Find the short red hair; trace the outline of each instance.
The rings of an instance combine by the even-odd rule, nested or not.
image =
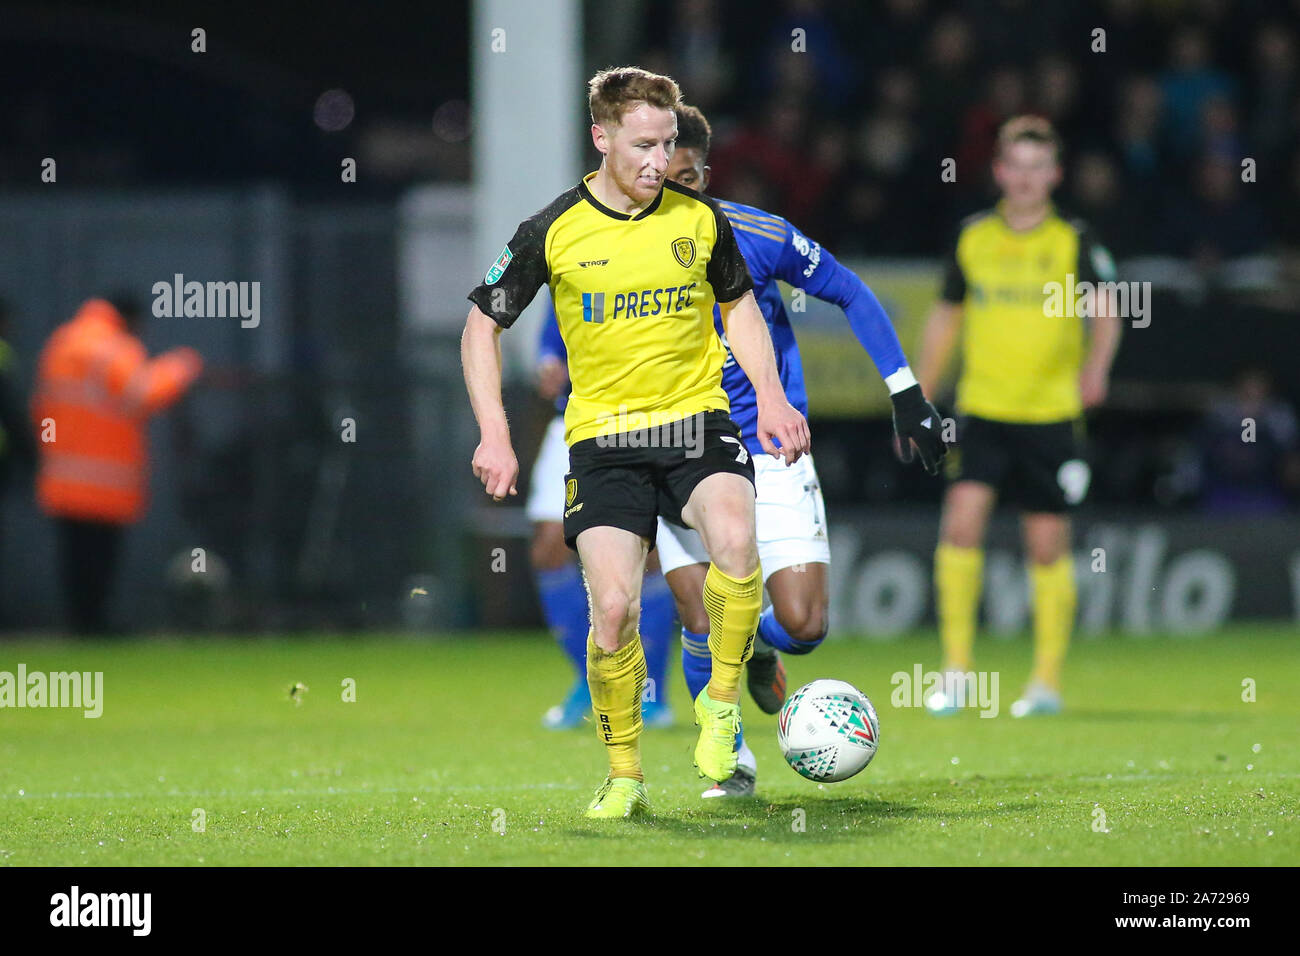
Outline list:
[[[679,87],[671,78],[653,73],[637,67],[622,67],[604,70],[595,74],[589,82],[589,105],[593,123],[600,125],[618,125],[623,115],[642,102],[661,109],[676,110],[680,104],[681,94]]]

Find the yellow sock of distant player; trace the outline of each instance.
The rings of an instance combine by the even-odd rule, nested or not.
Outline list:
[[[713,701],[738,702],[741,669],[752,653],[762,605],[762,575],[760,567],[745,579],[732,578],[710,563],[706,576],[703,593],[703,602],[710,621],[709,648],[712,658],[712,672],[707,694]]]
[[[935,572],[937,611],[945,668],[965,672],[971,670],[977,613],[982,587],[983,552],[982,548],[964,548],[941,542],[935,551]]]
[[[1059,689],[1061,666],[1066,654],[1073,625],[1076,602],[1073,559],[1067,554],[1051,564],[1030,564],[1033,604],[1034,662],[1032,678],[1053,689]]]
[[[643,780],[638,739],[642,729],[641,699],[647,674],[645,658],[639,634],[613,654],[599,650],[590,631],[587,646],[587,675],[598,735],[607,748],[611,777],[627,777]]]

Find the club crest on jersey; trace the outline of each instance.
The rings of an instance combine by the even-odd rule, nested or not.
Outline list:
[[[485,284],[489,285],[494,284],[499,280],[513,258],[513,254],[507,245],[492,267],[488,271],[485,277]]]
[[[571,478],[566,481],[566,508],[572,506],[576,497],[577,489],[577,482],[575,478]]]
[[[672,242],[672,250],[675,258],[684,268],[688,268],[695,262],[696,252],[694,240],[688,237],[680,237]]]

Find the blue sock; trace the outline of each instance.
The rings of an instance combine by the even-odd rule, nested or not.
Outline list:
[[[667,704],[667,671],[670,646],[675,635],[676,609],[672,593],[664,577],[658,571],[645,574],[642,585],[641,614],[639,628],[647,669],[647,695],[642,699],[662,704]]]
[[[576,563],[570,561],[563,568],[535,571],[535,577],[546,621],[560,646],[570,660],[579,679],[586,683],[586,648],[590,625],[587,593],[581,573]]]
[[[682,633],[682,660],[684,675],[692,703],[711,679],[712,660],[708,645],[708,635],[688,631],[683,626]],[[737,735],[735,749],[739,750],[743,742],[743,731]]]
[[[758,632],[759,637],[772,647],[783,653],[797,655],[807,654],[820,645],[825,635],[812,642],[795,641],[776,619],[773,607],[769,605],[760,616]]]
[[[683,626],[682,633],[682,652],[681,657],[685,679],[692,703],[711,679],[712,661],[708,646],[708,635],[688,631]]]

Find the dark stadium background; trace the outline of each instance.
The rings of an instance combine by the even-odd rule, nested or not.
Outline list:
[[[474,19],[469,4],[53,4],[0,4],[0,50],[6,103],[0,140],[0,289],[20,378],[27,386],[43,339],[88,296],[186,274],[202,279],[262,281],[266,315],[256,331],[225,320],[151,319],[144,336],[152,350],[191,343],[208,359],[208,375],[183,405],[153,423],[153,509],[131,536],[113,612],[126,629],[407,628],[417,633],[481,624],[540,625],[528,581],[522,508],[486,506],[468,468],[475,436],[454,347],[467,293],[488,263],[476,262],[434,302],[410,303],[401,242],[414,190],[432,187],[451,210],[471,208],[472,151],[494,147],[476,139],[470,52]],[[1050,115],[1068,143],[1060,207],[1089,219],[1117,256],[1122,278],[1153,282],[1152,326],[1126,332],[1110,402],[1088,422],[1095,483],[1080,524],[1104,536],[1153,527],[1169,555],[1217,549],[1235,568],[1235,616],[1295,614],[1291,550],[1300,538],[1300,461],[1293,416],[1300,393],[1300,49],[1300,3],[1264,0],[1057,2],[1051,0],[662,2],[583,4],[582,73],[625,61],[669,72],[714,121],[713,192],[775,211],[867,274],[907,261],[937,268],[961,216],[991,203],[986,171],[998,122],[1023,110]],[[893,462],[883,403],[869,415],[811,414],[832,523],[928,560],[941,484]],[[55,630],[60,622],[51,531],[33,503],[30,473],[15,465],[3,499],[0,604],[5,628]],[[1275,488],[1279,503],[1253,515],[1216,512],[1211,489],[1237,414],[1233,384],[1251,366],[1272,375],[1277,398],[1256,414],[1269,425],[1244,478]],[[506,391],[525,477],[549,413],[516,363]],[[201,545],[226,571],[200,580],[169,565]],[[487,556],[498,546],[521,574],[493,575]],[[1101,624],[1142,630],[1143,613],[1114,614]],[[358,182],[339,183],[340,157],[358,157]],[[58,184],[40,183],[41,158],[58,158]],[[789,55],[793,28],[805,29],[809,55]],[[958,159],[958,183],[939,182],[942,158]],[[357,442],[339,441],[341,418],[356,419]],[[207,30],[207,53],[190,52],[192,28]],[[1089,49],[1096,27],[1107,31],[1104,55]],[[1242,158],[1255,160],[1255,181],[1241,182]],[[436,323],[408,321],[419,309],[439,313]],[[540,187],[529,213],[557,191]]]

